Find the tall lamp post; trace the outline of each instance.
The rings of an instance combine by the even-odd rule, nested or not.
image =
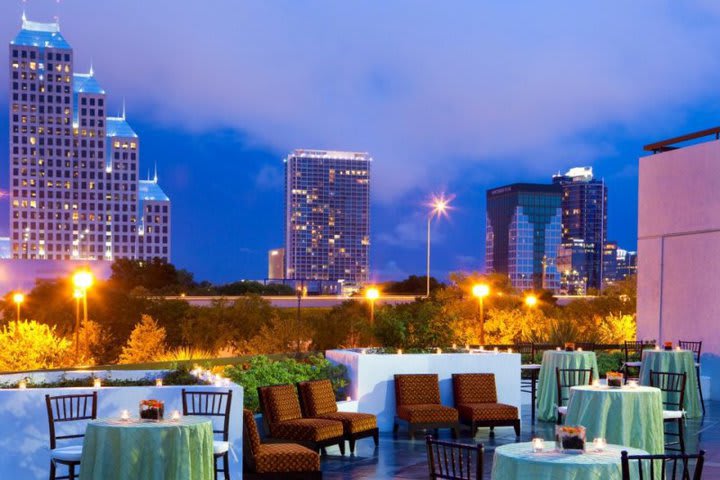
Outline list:
[[[430,264],[431,242],[431,221],[436,216],[446,215],[449,208],[449,203],[452,198],[447,198],[443,195],[433,197],[429,205],[431,208],[428,215],[427,228],[427,254],[426,287],[426,297],[430,298]]]
[[[78,304],[80,299],[82,299],[83,309],[83,323],[87,326],[88,319],[87,298],[87,290],[93,285],[94,279],[93,274],[88,270],[80,270],[73,275],[72,279],[75,290],[74,295]],[[76,317],[76,358],[79,351],[79,322]],[[76,305],[77,309],[76,308],[77,317],[79,317],[79,305]]]
[[[480,333],[480,342],[483,346],[485,342],[484,321],[484,298],[488,296],[490,292],[490,287],[486,284],[475,284],[472,289],[472,293],[478,300],[479,317]]]
[[[13,301],[16,305],[16,309],[17,315],[16,317],[18,322],[20,321],[21,317],[21,304],[24,302],[25,298],[24,294],[20,292],[16,292],[13,296]]]
[[[75,363],[79,362],[79,346],[80,342],[79,338],[80,334],[80,301],[83,297],[83,293],[82,290],[76,288],[74,291],[73,296],[75,299],[76,306],[75,331]]]
[[[375,287],[371,287],[366,290],[365,295],[366,299],[369,301],[370,307],[370,325],[374,327],[374,309],[375,301],[379,298],[380,294],[379,290]]]

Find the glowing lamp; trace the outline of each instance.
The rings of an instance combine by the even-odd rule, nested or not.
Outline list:
[[[490,289],[488,285],[484,284],[477,284],[472,287],[472,293],[475,297],[482,298],[488,296],[490,293]]]

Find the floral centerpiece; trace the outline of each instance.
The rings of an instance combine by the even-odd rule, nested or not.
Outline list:
[[[141,419],[162,420],[164,413],[164,402],[158,400],[150,399],[148,400],[141,400],[139,408],[139,415]]]
[[[564,347],[565,347],[565,351],[570,352],[574,351],[575,349],[575,343],[571,342],[565,342]]]
[[[608,371],[606,375],[607,383],[608,387],[613,388],[621,388],[623,384],[623,374],[620,372],[614,372]]]
[[[565,451],[583,451],[585,447],[586,435],[585,427],[581,426],[556,426],[556,441],[560,450]]]
[[[664,342],[664,350],[669,351],[673,350],[672,349],[672,342],[670,341],[666,342]]]

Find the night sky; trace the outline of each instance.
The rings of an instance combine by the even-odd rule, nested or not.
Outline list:
[[[685,2],[654,0],[623,2],[522,1],[514,2],[430,2],[415,0],[386,2],[288,1],[66,0],[3,1],[0,10],[0,38],[8,44],[19,30],[23,7],[31,21],[51,21],[59,15],[63,35],[74,48],[76,71],[87,71],[93,64],[96,77],[108,94],[109,113],[119,112],[125,97],[128,120],[141,138],[141,171],[144,176],[157,162],[161,186],[173,201],[173,263],[194,272],[197,278],[218,282],[267,276],[267,249],[283,246],[283,157],[294,148],[357,150],[373,154],[371,277],[381,280],[424,273],[426,201],[433,191],[456,195],[450,218],[435,225],[433,232],[433,274],[442,277],[457,269],[482,270],[484,261],[485,189],[515,182],[549,182],[553,172],[590,164],[609,187],[608,236],[627,249],[636,249],[637,219],[637,161],[644,144],[720,124],[720,3],[712,0]],[[8,189],[7,114],[0,115],[0,188]],[[0,108],[7,113],[7,49],[3,49],[0,77]],[[7,234],[7,200],[0,207],[0,234]]]

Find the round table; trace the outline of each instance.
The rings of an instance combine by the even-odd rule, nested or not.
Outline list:
[[[555,421],[557,412],[557,391],[556,368],[565,369],[592,369],[594,379],[598,379],[598,369],[596,356],[594,352],[575,351],[570,352],[553,350],[548,350],[543,353],[542,362],[539,375],[537,390],[537,418],[544,421]]]
[[[586,438],[590,440],[600,437],[605,438],[608,443],[624,445],[642,449],[654,454],[664,454],[664,436],[662,394],[658,388],[641,386],[634,387],[610,388],[606,386],[579,386],[570,388],[570,395],[565,425],[583,425],[586,429]]]
[[[80,480],[119,480],[123,479],[168,480],[214,480],[213,440],[212,423],[208,418],[189,416],[175,420],[153,421],[109,419],[97,420],[88,423],[84,440],[80,472]]]
[[[693,352],[688,350],[674,350],[670,351],[647,349],[642,352],[642,362],[640,372],[640,383],[644,385],[650,385],[650,371],[657,371],[675,373],[686,373],[686,383],[684,403],[684,408],[687,417],[692,418],[702,417],[702,408],[699,395],[697,372],[695,364],[695,358]]]
[[[521,480],[595,480],[599,479],[608,480],[621,480],[621,451],[626,450],[631,455],[640,455],[648,453],[639,449],[610,444],[601,452],[594,452],[590,441],[585,453],[580,454],[567,454],[554,450],[554,442],[546,440],[545,445],[546,450],[538,453],[533,452],[531,442],[508,444],[495,448],[491,479],[496,480],[504,480],[508,479]]]

